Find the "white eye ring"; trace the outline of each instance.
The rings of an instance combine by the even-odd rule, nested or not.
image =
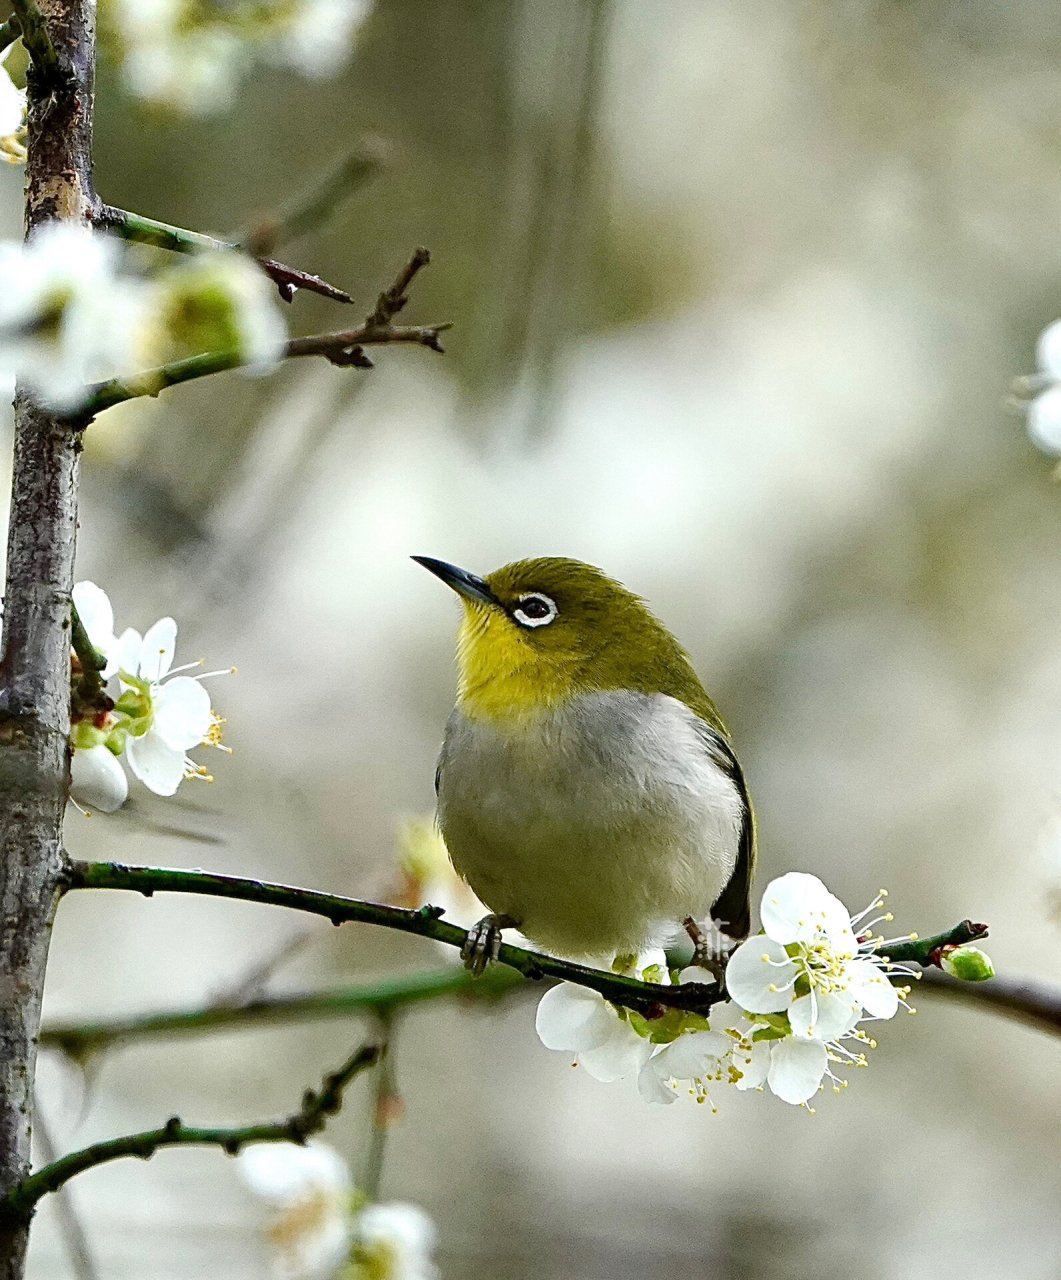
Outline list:
[[[519,625],[529,628],[537,628],[550,624],[557,617],[559,612],[555,603],[551,598],[540,592],[531,592],[521,596],[512,616]],[[526,611],[526,606],[532,604],[536,609],[542,606],[546,606],[546,612],[537,613],[533,616]]]

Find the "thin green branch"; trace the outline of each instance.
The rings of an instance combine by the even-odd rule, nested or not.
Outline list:
[[[227,1030],[391,1012],[411,1005],[442,998],[462,998],[488,1003],[524,986],[523,978],[508,968],[492,967],[479,979],[473,978],[461,968],[455,966],[312,993],[285,994],[263,997],[239,1004],[221,1004],[101,1019],[49,1023],[40,1030],[40,1047],[56,1049],[78,1060],[119,1042],[170,1037],[194,1036],[222,1029]]]
[[[289,339],[281,358],[320,356],[339,367],[372,368],[372,362],[364,351],[364,346],[396,343],[420,345],[442,353],[441,334],[451,326],[447,323],[425,326],[394,326],[390,320],[407,302],[406,291],[414,276],[431,259],[428,250],[418,248],[392,286],[381,294],[374,310],[360,326],[347,330]],[[93,417],[107,409],[134,398],[157,395],[167,388],[241,366],[247,362],[237,351],[206,353],[181,360],[123,379],[116,379],[94,385],[84,406],[71,416],[71,421],[79,427],[87,426]]]
[[[903,963],[912,961],[924,966],[938,965],[940,952],[944,947],[964,945],[985,938],[988,933],[988,925],[966,919],[946,931],[925,937],[916,937],[909,941],[896,943],[880,947],[880,952],[892,960]]]
[[[254,255],[271,251],[275,245],[297,240],[318,230],[326,224],[344,201],[384,168],[390,160],[392,149],[385,140],[368,134],[316,184],[277,214],[265,217],[249,230],[232,238]]]
[[[9,19],[0,24],[0,52],[2,52],[22,36],[22,29],[20,21],[17,15],[12,15]]]
[[[413,910],[263,881],[199,871],[149,867],[100,862],[72,862],[67,885],[71,889],[126,889],[150,896],[159,892],[179,892],[253,902],[311,913],[331,920],[336,926],[349,922],[368,923],[434,940],[459,949],[465,944],[468,931],[439,918],[439,910],[429,906]],[[640,1010],[669,1006],[704,1012],[721,997],[717,986],[700,984],[666,987],[564,961],[509,944],[502,944],[498,958],[501,963],[531,979],[552,978],[569,981],[598,992],[614,1003]]]
[[[201,871],[131,866],[115,863],[72,862],[67,887],[74,889],[126,889],[150,896],[157,892],[180,892],[261,903],[312,913],[329,919],[336,925],[353,921],[378,925],[462,948],[468,932],[439,918],[440,912],[431,906],[412,910],[283,885]],[[498,956],[500,962],[532,979],[551,978],[567,981],[598,992],[610,1001],[642,1012],[654,1013],[663,1008],[677,1008],[703,1013],[724,997],[718,985],[693,983],[666,987],[599,970],[503,943]],[[929,963],[930,948],[984,936],[987,928],[965,921],[940,935],[886,949],[890,958]]]
[[[94,212],[93,220],[96,225],[127,241],[185,254],[220,251],[229,252],[243,251],[239,244],[169,224],[129,211],[102,204]],[[255,256],[256,261],[266,275],[276,284],[282,298],[290,303],[297,289],[302,289],[345,304],[352,304],[354,300],[350,294],[318,276],[267,257]]]
[[[50,35],[45,18],[36,0],[11,0],[15,18],[18,22],[23,43],[30,56],[33,69],[44,85],[53,84],[64,76],[63,68]]]
[[[380,1051],[376,1045],[360,1047],[337,1071],[325,1077],[320,1091],[306,1091],[300,1110],[277,1122],[226,1128],[202,1128],[186,1126],[178,1117],[172,1117],[163,1127],[101,1142],[59,1158],[24,1179],[0,1201],[0,1218],[27,1219],[45,1195],[59,1189],[78,1174],[113,1160],[129,1156],[148,1159],[165,1146],[215,1146],[234,1156],[246,1145],[265,1142],[291,1142],[301,1144],[324,1127],[328,1118],[341,1108],[345,1088],[357,1075],[375,1062]]]

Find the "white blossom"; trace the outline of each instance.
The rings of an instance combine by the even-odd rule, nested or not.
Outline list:
[[[87,384],[135,369],[140,361],[140,340],[147,297],[142,282],[118,276],[119,244],[73,221],[58,221],[36,229],[25,245],[0,243],[0,376],[22,377],[40,401],[60,411],[74,410],[84,401]]]
[[[353,1276],[362,1277],[366,1280],[437,1280],[440,1273],[432,1258],[437,1242],[437,1231],[431,1218],[418,1206],[401,1202],[369,1204],[358,1214],[354,1224]]]
[[[536,1029],[540,1040],[548,1048],[573,1054],[577,1064],[597,1081],[610,1082],[638,1075],[653,1052],[654,1045],[641,1025],[633,1019],[627,1010],[613,1005],[598,993],[565,981],[543,994],[536,1013]],[[623,971],[635,977],[644,977],[646,972],[658,978],[666,976],[665,957],[661,950],[648,953]]]
[[[115,708],[128,716],[126,756],[133,774],[157,795],[168,796],[174,794],[184,777],[206,776],[205,770],[188,759],[186,752],[208,741],[214,723],[209,694],[199,680],[186,675],[171,674],[178,625],[170,616],[158,620],[143,636],[133,629],[127,629],[118,640],[118,678],[125,692]]]
[[[199,662],[172,668],[178,626],[170,616],[157,621],[144,636],[130,627],[115,637],[113,609],[105,592],[92,582],[84,581],[74,584],[73,600],[91,643],[107,660],[100,677],[113,688],[109,712],[92,705],[80,719],[74,706],[71,739],[73,749],[71,794],[75,801],[109,812],[121,806],[127,796],[127,783],[118,758],[124,759],[135,776],[157,795],[173,795],[185,777],[210,778],[206,769],[188,758],[187,752],[202,744],[221,748],[220,719],[211,708],[210,696],[201,681],[217,671],[195,678],[181,673],[200,666]]]
[[[237,1169],[249,1188],[269,1205],[272,1212],[266,1230],[275,1274],[285,1280],[330,1280],[348,1255],[353,1238],[354,1220],[354,1189],[347,1164],[335,1150],[324,1143],[312,1141],[302,1146],[286,1143],[249,1145],[236,1158]]]
[[[283,356],[287,332],[273,283],[249,256],[234,252],[206,252],[181,261],[157,280],[152,302],[156,341],[163,354],[157,361],[213,350],[236,352],[248,372],[263,372],[273,367]]]
[[[865,1011],[877,1018],[892,1018],[899,1007],[899,995],[887,975],[891,970],[872,947],[860,948],[848,909],[814,876],[793,871],[771,882],[764,893],[761,910],[764,935],[745,940],[730,959],[726,972],[726,986],[733,999],[750,1013],[786,1013],[794,1035],[828,1042],[846,1035]]]
[[[124,80],[130,92],[152,106],[202,117],[231,107],[239,83],[260,59],[291,67],[308,76],[330,76],[343,65],[372,6],[371,0],[236,0],[223,5],[205,6],[190,0],[112,0],[111,15],[113,34],[120,53]]]

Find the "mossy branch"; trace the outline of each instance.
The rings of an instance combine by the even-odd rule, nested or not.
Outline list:
[[[345,1088],[356,1076],[376,1062],[380,1052],[377,1045],[361,1046],[337,1071],[326,1076],[319,1091],[308,1090],[298,1111],[279,1121],[227,1128],[207,1128],[186,1126],[179,1117],[170,1118],[162,1127],[97,1143],[59,1158],[22,1180],[0,1202],[0,1218],[27,1219],[44,1196],[59,1189],[74,1177],[87,1170],[123,1157],[151,1158],[161,1148],[175,1146],[214,1146],[234,1156],[247,1144],[269,1142],[291,1142],[303,1145],[309,1137],[323,1129],[329,1117],[341,1108]]]

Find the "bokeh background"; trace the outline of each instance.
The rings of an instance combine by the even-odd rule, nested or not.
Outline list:
[[[599,563],[646,596],[687,645],[730,721],[761,815],[761,875],[813,870],[854,907],[887,884],[898,925],[930,932],[968,914],[991,922],[994,961],[1005,972],[1056,976],[1061,944],[1051,899],[1061,868],[1055,824],[1061,802],[1061,492],[1006,401],[1011,378],[1031,368],[1036,333],[1061,312],[1061,12],[1046,0],[787,0],[379,0],[343,73],[320,82],[266,69],[244,84],[235,110],[203,121],[143,111],[105,61],[99,76],[97,185],[106,201],[205,231],[247,227],[290,202],[369,133],[390,144],[385,169],[288,256],[352,289],[364,310],[417,243],[434,253],[408,307],[411,320],[453,320],[445,357],[411,347],[380,350],[369,373],[302,361],[262,380],[228,374],[108,413],[87,434],[78,572],[109,589],[122,625],[178,617],[180,657],[241,669],[215,689],[235,755],[216,764],[217,781],[162,802],[139,788],[119,816],[67,820],[74,855],[221,869],[371,896],[393,885],[398,824],[431,809],[434,758],[452,697],[455,602],[407,556],[432,553],[484,572],[511,558],[559,552]],[[599,1085],[538,1044],[526,998],[484,1011],[424,1006],[402,1021],[395,1055],[406,1117],[390,1138],[382,1191],[424,1205],[439,1222],[444,1277],[482,1271],[509,1280],[756,1280],[855,1273],[876,1280],[940,1273],[1045,1280],[1061,1271],[1061,1041],[923,994],[840,1098],[823,1094],[814,1117],[765,1096],[724,1096],[722,1110],[643,1107],[632,1085]],[[42,1064],[42,1106],[59,1147],[157,1124],[171,1114],[218,1124],[283,1111],[363,1033],[336,1022],[121,1048],[92,1065],[87,1092],[49,1057]],[[306,924],[263,907],[77,894],[59,912],[45,1006],[50,1019],[209,1001]],[[74,1193],[100,1274],[112,1279],[262,1276],[268,1266],[258,1209],[221,1155],[195,1150],[110,1166],[78,1181]],[[429,943],[323,923],[271,985],[293,989],[444,963]],[[358,1085],[329,1135],[358,1169],[365,1156],[368,1092]],[[50,1203],[33,1235],[32,1276],[72,1274]],[[294,333],[347,324],[348,312],[301,294],[289,313]],[[0,173],[2,233],[19,233],[19,173]]]

